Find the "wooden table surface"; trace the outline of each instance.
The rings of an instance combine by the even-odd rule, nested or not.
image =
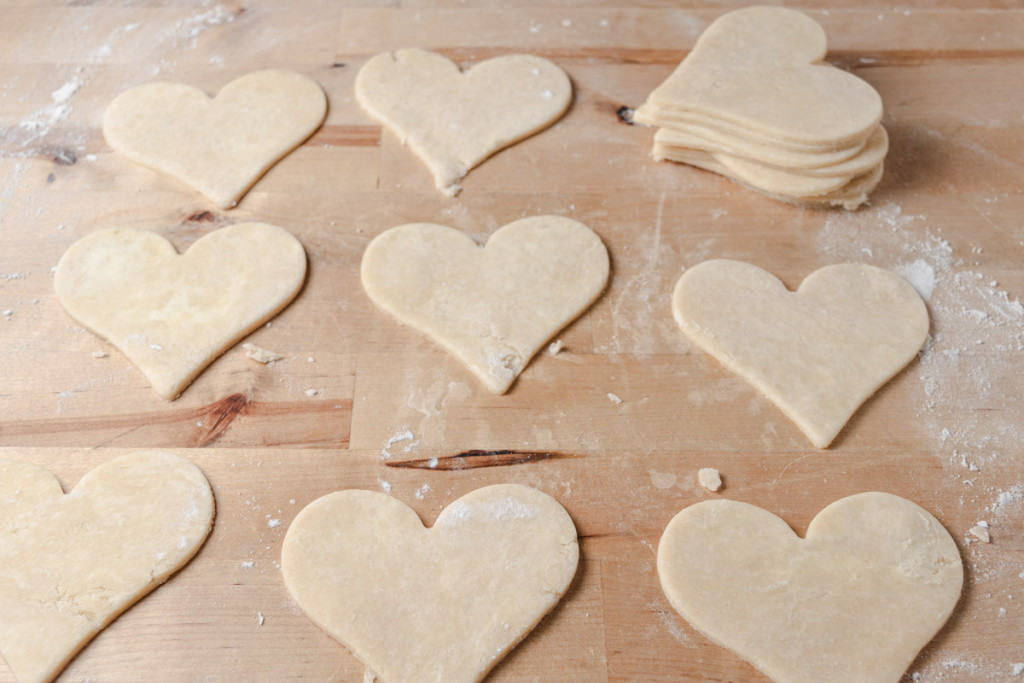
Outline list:
[[[660,590],[653,560],[661,531],[676,511],[714,495],[755,503],[783,517],[798,533],[831,500],[868,489],[908,496],[932,512],[958,541],[967,570],[964,593],[952,620],[908,670],[920,681],[1013,681],[1014,663],[1024,661],[1024,306],[1024,12],[1007,0],[937,9],[925,1],[805,3],[830,36],[830,59],[872,83],[883,96],[892,146],[871,206],[855,213],[803,210],[774,202],[707,172],[649,160],[653,130],[620,122],[618,108],[638,105],[687,53],[704,26],[734,4],[704,0],[685,10],[668,0],[631,4],[609,0],[189,2],[90,3],[0,0],[0,310],[0,455],[44,464],[69,488],[89,469],[127,450],[156,446],[184,454],[202,467],[215,488],[219,513],[212,536],[191,564],[103,631],[65,670],[68,681],[359,681],[361,664],[305,618],[283,588],[277,563],[284,531],[301,506],[332,489],[387,488],[430,523],[446,504],[481,484],[527,483],[554,495],[573,516],[581,537],[581,570],[561,605],[494,671],[490,681],[766,680],[740,658],[704,639],[672,610]],[[930,292],[932,335],[923,353],[860,410],[828,451],[817,451],[770,402],[684,340],[670,314],[669,294],[682,269],[714,257],[748,260],[779,275],[791,288],[820,265],[853,260],[899,270]],[[270,221],[295,233],[309,252],[309,281],[293,305],[247,340],[286,356],[268,367],[229,349],[176,402],[163,402],[119,352],[66,317],[52,293],[51,269],[69,244],[95,229],[139,227],[166,235],[180,250],[217,227],[248,220]],[[560,335],[566,350],[537,356],[506,396],[493,396],[439,347],[375,309],[359,284],[359,259],[370,238],[393,226],[418,220],[448,224],[482,240],[507,221],[548,212],[585,221],[605,240],[614,263],[609,289],[593,308]],[[244,72],[270,66],[297,69],[323,83],[331,101],[326,126],[272,170],[234,211],[217,211],[197,193],[111,153],[100,134],[101,111],[118,91],[155,79],[190,82],[211,93]],[[357,107],[351,89],[360,64],[376,52],[410,46],[435,49],[467,66],[499,54],[526,51],[550,57],[570,74],[576,89],[572,108],[553,128],[500,153],[469,174],[459,198],[442,197],[421,162]],[[470,449],[540,449],[556,456],[523,463],[465,461],[456,455]],[[717,495],[699,489],[695,471],[707,465],[722,470],[726,487]],[[981,519],[991,524],[992,543],[972,542],[966,531]],[[380,450],[406,430],[412,434],[385,464]],[[433,457],[465,469],[398,466]]]

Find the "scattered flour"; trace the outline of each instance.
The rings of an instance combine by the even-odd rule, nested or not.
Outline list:
[[[913,403],[917,406],[912,426],[921,449],[934,454],[943,468],[945,499],[968,514],[984,516],[989,525],[976,524],[967,531],[963,558],[969,569],[975,598],[982,612],[997,613],[1003,608],[996,600],[1012,599],[1002,586],[1024,571],[1006,543],[984,544],[1000,538],[999,528],[1018,528],[1024,521],[1024,484],[1020,464],[1020,445],[1024,440],[1024,421],[1019,402],[1009,398],[1024,394],[1024,304],[1020,301],[1021,291],[1011,292],[986,267],[985,250],[967,235],[952,243],[943,237],[939,221],[924,214],[905,213],[900,205],[889,203],[853,213],[835,212],[823,217],[815,245],[827,262],[866,262],[901,273],[927,301],[932,331],[917,360],[906,372]],[[945,682],[965,680],[1004,681],[1013,665],[1008,652],[998,659],[961,655],[929,663],[915,674],[914,680]],[[1020,287],[1019,272],[1014,272],[1014,287]]]
[[[381,450],[381,457],[383,460],[387,460],[393,457],[393,454],[388,450],[398,443],[406,441],[412,441],[415,437],[412,431],[405,427],[404,427],[389,438],[386,444]]]
[[[468,503],[462,500],[457,500],[447,507],[447,517],[455,521],[464,521],[479,515],[485,518],[491,518],[501,521],[510,521],[534,518],[538,511],[534,506],[524,503],[513,497],[507,497],[500,500],[481,503]]]
[[[658,489],[668,489],[674,486],[677,481],[677,476],[673,473],[665,473],[654,470],[649,470],[650,479],[653,486]]]
[[[895,269],[897,273],[903,276],[915,288],[922,298],[926,301],[930,299],[934,290],[936,282],[935,272],[931,265],[922,259],[918,259],[909,264],[898,265]]]

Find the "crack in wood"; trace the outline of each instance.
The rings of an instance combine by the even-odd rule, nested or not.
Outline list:
[[[445,471],[516,465],[553,459],[572,457],[566,454],[549,451],[529,451],[505,449],[497,450],[486,450],[472,449],[448,456],[404,461],[389,461],[385,463],[388,467],[439,470]]]
[[[249,403],[248,397],[239,392],[230,395],[218,400],[208,407],[208,416],[215,419],[212,425],[198,441],[197,446],[207,446],[219,439],[227,430],[236,417],[244,412]]]

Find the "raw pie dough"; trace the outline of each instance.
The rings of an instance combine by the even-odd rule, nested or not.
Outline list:
[[[824,267],[807,276],[796,292],[789,292],[779,279],[752,264],[727,260],[711,260],[687,270],[677,283],[672,300],[673,315],[686,335],[728,368],[751,383],[785,413],[818,448],[826,448],[857,409],[873,393],[913,359],[928,337],[929,321],[926,307],[914,288],[898,274],[864,264],[843,264]]]
[[[0,460],[0,653],[20,683],[40,683],[54,679],[73,656],[106,625],[188,562],[199,549],[211,528],[215,504],[209,484],[200,470],[184,458],[151,450],[118,457],[92,470],[65,496],[57,479],[45,469],[23,462]]]
[[[504,56],[482,62],[463,73],[455,63],[440,55],[419,49],[405,49],[376,55],[361,68],[355,83],[356,98],[367,112],[384,123],[425,162],[434,176],[437,188],[452,197],[460,190],[459,181],[474,167],[498,151],[538,132],[559,119],[568,107],[572,96],[572,85],[564,71],[546,59],[524,54]]]
[[[286,230],[264,223],[242,223],[208,233],[193,244],[185,254],[178,255],[169,240],[149,231],[113,229],[94,232],[74,243],[61,258],[55,274],[55,288],[61,304],[72,317],[116,346],[142,371],[160,396],[173,400],[210,362],[232,345],[284,308],[297,294],[305,278],[306,258],[301,244]]]
[[[693,626],[715,642],[737,653],[778,683],[821,683],[828,680],[852,683],[895,683],[949,617],[960,596],[964,571],[954,540],[932,515],[911,501],[887,493],[871,492],[846,497],[827,506],[812,521],[803,540],[797,536],[782,519],[756,506],[728,500],[712,500],[691,505],[672,518],[659,543],[657,565],[662,588],[674,608]]]
[[[157,82],[142,85],[119,94],[105,110],[103,122],[104,137],[113,149],[136,162],[172,176],[203,193],[219,208],[231,208],[268,169],[314,133],[325,119],[327,104],[324,92],[316,82],[294,71],[275,69],[249,73],[229,83],[212,99],[199,89],[185,84]]]
[[[374,303],[407,324],[430,336],[467,365],[492,393],[505,393],[535,353],[598,298],[607,283],[610,259],[600,238],[584,224],[560,216],[539,216],[513,221],[494,233],[483,249],[456,229],[429,223],[406,224],[386,231],[374,239],[364,253],[361,269],[363,287]]]
[[[880,178],[889,140],[881,126],[882,102],[877,92],[861,79],[824,63],[827,37],[817,22],[797,11],[778,7],[751,7],[724,14],[703,33],[691,53],[634,114],[635,122],[662,127],[655,136],[654,159],[686,163],[717,172],[783,201],[800,205],[854,208],[863,203]]]
[[[313,501],[296,516],[283,541],[281,568],[287,588],[303,610],[320,627],[347,647],[385,683],[457,683],[480,680],[552,609],[570,585],[578,564],[577,532],[568,514],[553,498],[531,487],[508,484],[480,488],[447,505],[431,528],[425,528],[413,509],[383,493],[355,490],[335,492]]]

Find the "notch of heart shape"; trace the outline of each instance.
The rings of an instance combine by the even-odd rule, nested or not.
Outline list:
[[[410,683],[433,681],[464,683],[481,680],[557,603],[575,576],[579,554],[576,528],[568,514],[552,497],[532,488],[511,483],[480,488],[447,505],[431,528],[425,528],[412,508],[385,494],[359,490],[338,491],[319,498],[301,510],[289,528],[282,546],[281,569],[288,591],[311,620],[346,647],[383,681]]]
[[[172,400],[218,355],[283,309],[300,291],[307,271],[304,247],[287,231],[265,223],[241,223],[206,234],[180,256],[168,240],[150,231],[116,229],[93,232],[74,243],[63,255],[56,268],[54,285],[60,303],[73,318],[116,346],[140,369],[160,396]]]
[[[561,216],[537,216],[514,221],[497,230],[482,249],[469,236],[449,227],[426,223],[405,224],[379,234],[366,249],[361,264],[362,285],[372,301],[394,317],[429,336],[462,361],[492,393],[504,394],[537,351],[555,334],[586,310],[603,292],[609,275],[609,258],[602,240],[584,224]]]
[[[790,292],[778,278],[752,264],[728,260],[709,260],[689,269],[678,280],[671,300],[674,317],[689,339],[754,386],[786,414],[817,448],[827,448],[860,405],[913,359],[927,339],[929,319],[925,304],[910,283],[892,272],[864,264],[842,264],[823,267],[805,278],[796,292]]]
[[[67,495],[51,472],[29,463],[0,459],[0,653],[20,683],[44,683],[56,677],[77,652],[110,622],[188,562],[199,549],[211,529],[214,510],[213,492],[201,471],[189,461],[173,454],[151,451],[123,455],[88,472]]]
[[[356,99],[368,113],[385,124],[426,163],[434,177],[437,188],[450,197],[460,192],[459,182],[470,170],[498,151],[546,128],[562,116],[572,100],[572,84],[563,70],[548,60],[531,55],[519,54],[499,57],[482,62],[463,72],[454,62],[438,54],[418,49],[404,49],[374,56],[359,70],[355,85]]]
[[[891,683],[899,680],[918,654],[948,620],[960,596],[964,569],[954,540],[932,515],[911,501],[887,493],[871,492],[846,497],[830,504],[815,517],[802,540],[778,516],[750,504],[727,500],[704,501],[683,509],[666,525],[657,552],[658,577],[669,602],[691,625],[719,645],[727,647],[778,683],[820,683],[825,680],[864,683]]]
[[[213,99],[193,86],[178,83],[152,82],[124,91],[110,103],[104,113],[103,130],[107,142],[114,150],[135,162],[171,176],[204,194],[219,208],[232,208],[267,170],[313,134],[326,117],[327,99],[319,84],[305,76],[289,70],[271,69],[247,74],[225,85]]]

